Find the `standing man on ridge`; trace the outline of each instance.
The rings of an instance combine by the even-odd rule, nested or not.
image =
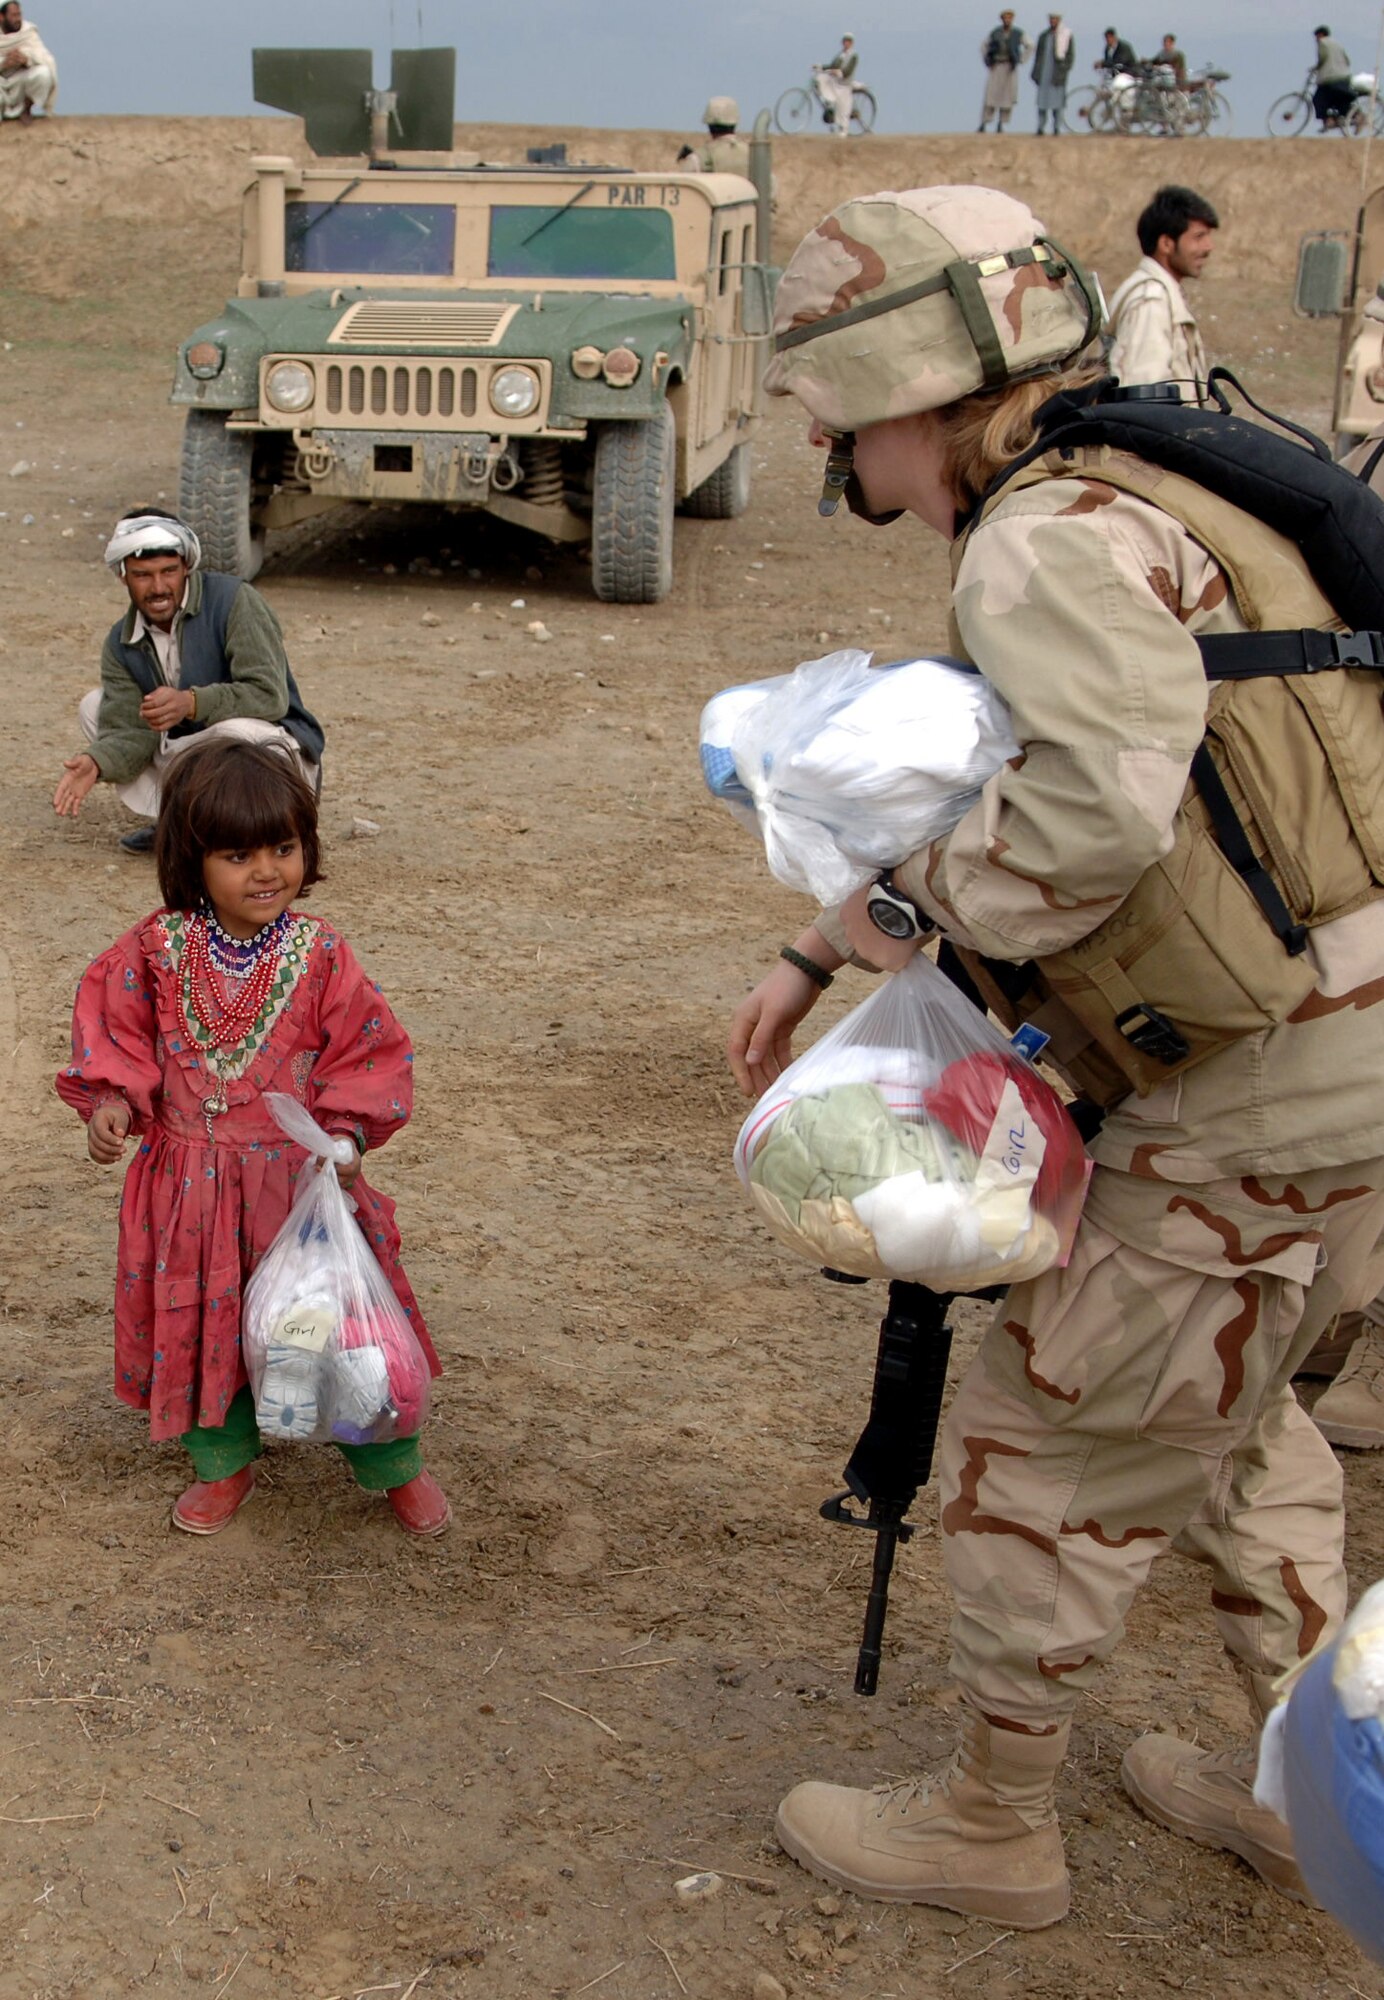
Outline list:
[[[986,132],[991,117],[995,117],[997,133],[1004,131],[1017,101],[1019,67],[1031,52],[1030,40],[1021,28],[1016,28],[1014,10],[1006,9],[1000,13],[998,25],[991,30],[982,46],[982,58],[987,73],[979,132]]]

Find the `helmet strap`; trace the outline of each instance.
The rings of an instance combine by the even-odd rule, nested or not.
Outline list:
[[[855,437],[854,431],[834,431],[823,426],[823,433],[829,441],[822,491],[818,503],[818,514],[828,518],[834,515],[854,476],[853,460]]]
[[[830,441],[822,491],[818,504],[818,514],[828,518],[834,515],[843,496],[852,514],[872,525],[890,525],[906,510],[897,509],[881,513],[872,512],[866,505],[862,487],[854,466],[855,432],[838,432],[822,426],[823,433]]]

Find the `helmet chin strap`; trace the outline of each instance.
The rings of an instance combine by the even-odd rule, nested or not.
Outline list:
[[[823,434],[829,441],[822,492],[818,502],[818,514],[827,518],[834,515],[843,496],[851,513],[872,525],[890,525],[906,510],[897,509],[881,513],[872,512],[866,505],[862,487],[854,466],[855,433],[832,431],[823,426]]]
[[[853,458],[855,442],[855,432],[830,430],[823,426],[823,434],[829,441],[822,491],[818,503],[818,514],[827,518],[833,516],[854,477]]]

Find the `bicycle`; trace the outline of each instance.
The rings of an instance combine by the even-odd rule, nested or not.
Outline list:
[[[1082,88],[1069,96],[1064,115],[1067,130],[1130,136],[1202,136],[1219,125],[1227,133],[1231,122],[1230,107],[1215,85],[1228,79],[1230,73],[1208,68],[1179,87],[1173,68],[1158,62],[1108,74],[1100,84]]]
[[[833,113],[818,89],[815,75],[807,86],[790,88],[781,95],[775,104],[773,115],[776,128],[781,134],[796,134],[806,131],[819,115],[826,124],[833,124]],[[877,112],[876,98],[867,86],[853,84],[850,131],[860,136],[873,130]]]
[[[1188,79],[1185,88],[1189,109],[1184,129],[1188,136],[1230,136],[1232,121],[1231,107],[1217,86],[1229,79],[1229,73],[1211,67]]]
[[[1351,77],[1353,101],[1346,113],[1330,113],[1322,123],[1322,133],[1340,132],[1344,136],[1360,137],[1371,131],[1374,136],[1384,136],[1384,100],[1377,95],[1375,76],[1361,72]],[[1315,70],[1309,70],[1303,88],[1280,96],[1271,106],[1267,116],[1269,136],[1297,136],[1304,132],[1314,116]]]

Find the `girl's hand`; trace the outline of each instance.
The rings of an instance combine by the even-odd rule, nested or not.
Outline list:
[[[792,1034],[819,998],[822,989],[801,970],[781,959],[734,1012],[726,1053],[741,1093],[757,1099],[792,1061]]]
[[[349,1148],[350,1158],[344,1163],[333,1156],[331,1163],[335,1168],[338,1181],[343,1190],[349,1190],[360,1175],[364,1156],[360,1150],[354,1132],[334,1131],[332,1137],[339,1142],[346,1141]],[[315,1163],[314,1171],[321,1173],[328,1161],[319,1156]]]
[[[99,1164],[113,1164],[121,1158],[132,1120],[129,1106],[122,1102],[110,1101],[97,1106],[88,1124],[87,1133],[90,1158]]]
[[[853,950],[870,964],[886,972],[896,971],[906,965],[925,940],[921,937],[901,940],[890,938],[874,924],[867,914],[867,904],[873,884],[867,884],[854,892],[839,907],[838,916]]]

